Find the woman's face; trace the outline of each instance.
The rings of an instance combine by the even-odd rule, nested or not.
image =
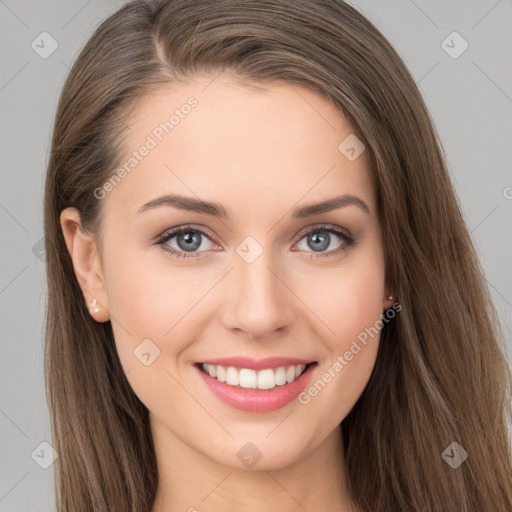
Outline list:
[[[301,86],[273,85],[258,91],[235,85],[224,78],[198,78],[144,99],[133,113],[126,149],[125,171],[95,193],[105,209],[100,258],[102,280],[88,289],[110,316],[120,360],[133,390],[149,410],[154,434],[167,447],[183,444],[211,459],[231,467],[248,468],[247,456],[261,456],[257,469],[281,468],[306,455],[328,438],[351,410],[367,383],[375,362],[380,337],[366,335],[389,304],[385,287],[384,256],[375,194],[369,174],[367,156],[346,120],[328,101]],[[223,361],[229,383],[223,383],[198,369],[198,363],[242,356],[250,361]],[[284,385],[282,380],[296,378],[290,365],[312,363],[301,379]],[[313,206],[342,197],[335,208]],[[158,239],[176,228],[186,228],[184,232]],[[216,366],[212,373],[223,380],[223,369]],[[236,378],[242,379],[244,387],[235,386]],[[204,201],[218,206],[199,206]],[[262,363],[265,358],[284,358]]]

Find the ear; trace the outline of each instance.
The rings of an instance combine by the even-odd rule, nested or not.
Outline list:
[[[103,274],[100,257],[96,242],[92,236],[84,232],[81,225],[80,212],[75,208],[65,208],[60,215],[60,222],[68,251],[70,255],[76,276],[84,297],[84,302],[94,320],[101,322],[109,321],[108,304],[108,297]]]

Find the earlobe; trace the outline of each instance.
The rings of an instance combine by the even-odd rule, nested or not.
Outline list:
[[[84,296],[84,307],[87,308],[93,319],[99,322],[109,321],[108,304],[108,298],[97,245],[93,237],[85,232],[82,228],[80,214],[76,208],[66,208],[61,212],[60,222],[67,249],[70,256],[76,277]]]
[[[391,307],[394,302],[396,302],[396,299],[392,293],[386,293],[383,303],[383,309],[385,310]]]

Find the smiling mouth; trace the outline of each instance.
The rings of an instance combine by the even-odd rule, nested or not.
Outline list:
[[[195,364],[200,370],[218,381],[237,388],[266,390],[292,383],[297,379],[311,366],[318,363],[313,361],[312,363],[296,365],[287,365],[257,370],[248,368],[241,368],[230,366],[216,365],[204,363],[197,363]]]

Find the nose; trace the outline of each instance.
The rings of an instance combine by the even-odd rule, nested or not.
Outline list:
[[[283,271],[276,270],[269,251],[264,251],[254,262],[248,263],[241,258],[235,257],[234,267],[225,283],[226,298],[222,315],[222,321],[227,329],[255,340],[261,340],[269,338],[277,331],[282,335],[284,330],[292,325],[295,315],[293,304],[298,302],[293,293],[287,285]]]

